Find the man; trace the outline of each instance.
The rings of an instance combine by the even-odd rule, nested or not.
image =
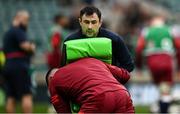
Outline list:
[[[165,24],[165,18],[163,15],[159,14],[155,14],[150,21],[150,26],[143,30],[143,31],[138,40],[136,51],[136,54],[137,68],[140,69],[142,68],[142,56],[143,54],[146,58],[147,65],[149,69],[152,76],[153,82],[159,87],[160,91],[160,103],[159,101],[160,108],[160,112],[162,113],[166,113],[168,112],[168,108],[170,104],[171,100],[171,91],[170,91],[173,84],[173,58],[175,54],[175,48],[177,52],[177,56],[178,66],[180,62],[180,53],[179,55],[180,49],[180,37],[179,32],[177,29],[169,27]]]
[[[124,86],[121,84],[125,84],[128,81],[130,77],[128,72],[124,69],[113,66],[106,64],[99,60],[92,58],[85,58],[69,64],[59,69],[53,69],[48,72],[46,76],[46,79],[47,83],[51,96],[51,101],[55,108],[58,113],[69,113],[71,112],[69,102],[70,104],[70,101],[74,102],[80,105],[80,109],[79,113],[98,113],[102,112],[107,113],[121,113],[134,113],[133,105],[128,92]]]
[[[27,28],[29,20],[29,13],[26,11],[22,10],[17,12],[14,18],[12,23],[12,27],[6,32],[3,41],[3,48],[6,58],[6,62],[3,71],[3,75],[5,79],[7,86],[7,98],[6,111],[9,113],[13,113],[15,112],[16,100],[21,100],[21,104],[23,112],[27,113],[31,113],[32,111],[32,101],[31,86],[31,82],[29,74],[30,60],[32,54],[34,53],[35,49],[35,45],[29,41],[28,40],[26,33]]]
[[[113,33],[103,28],[101,28],[102,21],[101,16],[101,12],[96,7],[92,6],[88,6],[84,8],[80,11],[80,16],[79,21],[81,28],[81,29],[74,33],[68,36],[66,40],[65,41],[78,39],[83,38],[101,37],[106,37],[112,40],[112,64],[116,66],[121,67],[129,71],[130,73],[134,68],[134,66],[133,61],[130,54],[121,37],[116,34]],[[66,61],[65,62],[65,57],[64,58],[62,61],[62,65],[64,65]],[[65,53],[66,52],[63,52],[63,56],[65,56]]]
[[[67,29],[66,31],[65,28],[68,24],[68,18],[66,16],[58,14],[59,15],[55,15],[54,20],[54,24],[52,28],[50,29],[48,42],[50,42],[48,47],[49,52],[47,56],[47,61],[49,68],[56,68],[60,66],[60,64],[59,64],[61,60],[62,50],[62,43],[63,43],[66,36],[68,32],[67,33]]]

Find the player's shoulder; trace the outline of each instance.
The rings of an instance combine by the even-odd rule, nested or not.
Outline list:
[[[76,30],[78,31],[75,31],[67,36],[65,39],[65,41],[76,39],[80,37],[81,36],[80,31],[81,30]]]
[[[18,33],[20,31],[14,27],[10,27],[5,33],[6,34],[4,35],[9,37],[9,35],[13,35]]]
[[[17,27],[12,27],[11,26],[10,31],[17,32],[23,32],[23,30],[21,28]]]
[[[12,34],[18,37],[21,37],[26,36],[26,31],[18,27],[13,27],[11,28],[10,29],[9,34]]]
[[[100,34],[101,36],[109,38],[114,41],[122,41],[123,39],[121,36],[107,29],[103,28],[100,29]]]

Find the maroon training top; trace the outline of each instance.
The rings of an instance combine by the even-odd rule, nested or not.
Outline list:
[[[109,65],[99,60],[92,58],[84,58],[63,67],[58,70],[54,75],[49,85],[49,88],[51,96],[51,101],[55,108],[57,112],[70,112],[70,110],[69,101],[73,101],[81,105],[84,102],[90,97],[95,96],[104,92],[111,91],[115,91],[120,89],[124,89],[126,90],[122,84],[126,83],[129,79],[130,77],[129,73],[125,69],[119,68],[115,66]]]

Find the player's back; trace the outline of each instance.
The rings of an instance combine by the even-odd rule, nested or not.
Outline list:
[[[121,85],[120,85],[118,81],[113,77],[109,70],[104,63],[96,59],[92,58],[84,58],[86,59],[82,59],[70,64],[62,68],[58,71],[55,74],[55,76],[52,83],[58,83],[61,89],[60,90],[64,95],[72,99],[73,100],[80,101],[84,101],[82,100],[87,99],[88,96],[94,96],[101,93],[109,91],[114,91],[120,89],[126,89]]]

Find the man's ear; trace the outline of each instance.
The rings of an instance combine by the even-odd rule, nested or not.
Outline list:
[[[81,18],[77,18],[79,19],[80,26],[82,23],[82,19]]]
[[[102,23],[102,18],[100,21],[99,27],[101,27]]]

